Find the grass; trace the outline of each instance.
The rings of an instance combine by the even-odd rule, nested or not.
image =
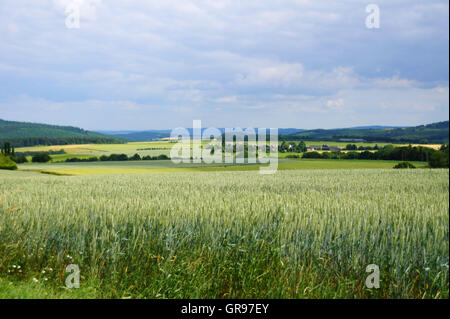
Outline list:
[[[90,176],[53,176],[23,171],[13,172],[0,170],[0,297],[87,298],[448,298],[449,226],[449,169],[392,170],[372,169],[334,170],[283,170],[274,175],[261,175],[254,172],[210,172]],[[64,289],[65,266],[72,263],[79,265],[81,272],[81,289]],[[380,267],[381,289],[370,290],[365,287],[366,265],[374,263]]]

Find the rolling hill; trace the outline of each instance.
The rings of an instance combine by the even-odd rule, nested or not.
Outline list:
[[[94,132],[75,127],[11,121],[0,120],[0,144],[9,142],[16,147],[42,145],[88,144],[86,143],[102,144],[121,143],[131,141],[148,141],[170,136],[170,130],[124,131],[100,131]],[[364,140],[370,142],[407,143],[449,143],[449,121],[413,127],[399,127],[371,126],[335,129],[322,129],[306,130],[291,128],[279,129],[280,140],[316,140],[339,141]],[[192,134],[192,128],[187,130]],[[224,133],[223,127],[220,131]]]
[[[97,132],[121,138],[126,138],[126,139],[138,142],[145,141],[149,141],[157,139],[165,138],[170,137],[171,130],[149,130],[147,131],[97,131]],[[304,131],[305,130],[293,128],[279,128],[279,135],[288,135]],[[193,132],[193,128],[187,128],[188,131],[192,136]],[[225,132],[225,128],[219,128],[223,135]],[[202,133],[205,129],[207,128],[202,128]]]
[[[357,139],[362,139],[369,142],[381,142],[404,143],[448,143],[449,139],[449,121],[445,121],[436,123],[412,127],[400,128],[358,128],[336,129],[321,129],[309,130],[281,137],[284,139],[305,140],[318,140],[339,141]]]
[[[149,130],[147,131],[98,131],[99,133],[106,134],[112,136],[116,138],[121,138],[129,140],[138,142],[143,141],[150,141],[156,139],[165,138],[170,136],[171,130]]]
[[[107,144],[112,143],[120,143],[126,141],[126,139],[110,136],[103,134],[84,130],[80,128],[68,126],[61,126],[44,124],[21,122],[11,121],[7,121],[0,119],[0,144],[7,142],[9,142],[16,147],[39,145],[57,145],[74,144],[97,143]]]

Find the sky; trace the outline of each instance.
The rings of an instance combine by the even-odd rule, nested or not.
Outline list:
[[[368,125],[410,126],[449,120],[449,2],[437,0],[334,1],[320,0],[78,0],[0,0],[0,119],[76,126],[91,130],[141,130],[192,127],[192,120],[201,120],[203,127],[222,127],[335,128]],[[374,3],[379,9],[379,28],[368,28],[366,24],[369,14],[365,7]],[[79,28],[73,28],[73,21],[74,6],[79,8]]]

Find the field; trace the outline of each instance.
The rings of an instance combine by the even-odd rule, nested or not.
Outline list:
[[[24,171],[0,171],[0,297],[45,298],[354,298],[448,298],[449,280],[449,169],[394,170],[390,169],[306,169],[302,170],[282,170],[274,175],[261,175],[254,171],[206,171],[142,174],[81,176],[56,176]],[[69,264],[78,264],[81,271],[81,288],[77,289],[64,289],[65,267]],[[371,263],[380,267],[380,289],[369,289],[365,287],[366,267]],[[285,165],[297,165],[294,160]]]
[[[448,298],[449,226],[449,169],[430,170],[427,162],[414,162],[417,170],[393,170],[398,161],[361,160],[287,159],[288,153],[281,153],[277,173],[268,177],[257,173],[262,164],[175,164],[169,160],[63,163],[68,157],[86,158],[117,153],[148,155],[169,154],[172,143],[162,141],[119,144],[92,144],[19,148],[18,152],[38,152],[64,149],[67,154],[52,155],[52,163],[21,163],[17,172],[0,171],[0,298],[20,297],[39,298]],[[81,289],[64,289],[65,266],[76,263],[81,268]],[[381,289],[369,289],[365,287],[366,268],[370,263],[380,266]],[[308,145],[325,144],[343,146],[347,143],[307,142]],[[365,142],[356,145],[375,146]]]
[[[304,140],[304,141],[307,146],[312,145],[320,145],[337,146],[343,149],[349,144],[356,145],[357,147],[361,146],[366,147],[373,147],[376,145],[380,146],[378,147],[383,147],[387,145],[394,145],[399,147],[402,146],[407,146],[411,144],[408,144],[394,143],[386,143],[380,142],[382,143],[372,142],[344,142],[326,141],[322,141]],[[432,148],[438,150],[441,146],[441,144],[412,144],[410,145],[412,146],[420,146]],[[294,141],[289,141],[287,142],[293,143],[297,143],[300,141],[298,140]]]
[[[233,164],[175,164],[168,160],[161,161],[137,161],[115,162],[68,163],[54,163],[46,164],[28,163],[19,165],[19,170],[41,172],[49,174],[62,175],[91,175],[114,174],[157,173],[166,172],[190,172],[213,171],[240,171],[257,170],[264,165],[254,164],[247,164],[243,165]],[[332,160],[314,159],[286,160],[280,159],[278,166],[278,170],[300,170],[323,169],[357,169],[378,168],[391,169],[399,162],[395,161],[352,160]],[[423,168],[427,166],[427,162],[415,162],[416,167]]]

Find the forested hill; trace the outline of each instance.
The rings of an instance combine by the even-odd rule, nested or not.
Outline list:
[[[99,144],[120,143],[126,140],[122,138],[118,138],[94,132],[87,131],[79,128],[68,126],[62,126],[42,124],[22,122],[0,120],[0,145],[6,142],[10,142],[15,147],[39,145],[56,145],[77,144],[94,143]]]
[[[283,139],[306,140],[322,140],[333,141],[357,139],[362,139],[366,141],[401,143],[434,143],[438,144],[443,143],[448,143],[449,139],[449,121],[441,122],[413,127],[401,128],[365,128],[329,129],[330,130],[321,129],[309,130],[282,137]]]

